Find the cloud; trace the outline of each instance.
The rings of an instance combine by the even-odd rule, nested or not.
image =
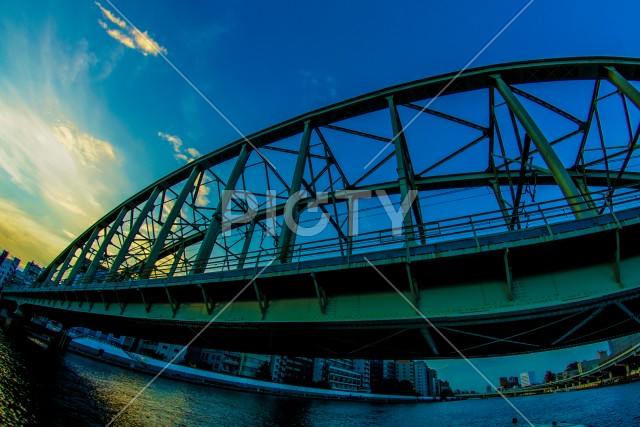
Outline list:
[[[57,255],[68,243],[70,236],[62,237],[53,230],[43,224],[27,212],[19,207],[16,203],[0,198],[0,236],[2,244],[10,253],[24,261],[34,260],[38,264],[43,266]],[[64,230],[59,230],[63,235],[68,233]]]
[[[126,24],[125,21],[115,16],[112,12],[105,8],[101,6],[102,5],[98,2],[94,2],[99,8],[105,17],[106,18],[113,23],[122,28],[126,28]]]
[[[11,31],[12,44],[4,52],[0,50],[0,61],[6,65],[0,78],[0,245],[11,248],[13,255],[45,265],[62,250],[81,232],[102,216],[129,192],[127,172],[122,169],[123,153],[113,145],[102,129],[110,129],[111,122],[100,101],[92,95],[90,75],[97,62],[86,41],[81,40],[73,45],[61,44],[54,36],[53,29],[50,25],[37,34],[28,34],[15,29]],[[0,31],[0,36],[8,38],[8,31]]]
[[[181,151],[180,149],[182,145],[182,141],[179,137],[165,133],[161,132],[158,132],[157,135],[163,139],[171,143],[175,152],[179,153]]]
[[[193,148],[187,148],[186,151],[193,159],[197,158],[201,156],[201,154],[197,149]]]
[[[108,142],[95,137],[79,129],[68,120],[60,119],[53,123],[16,99],[10,103],[0,99],[0,170],[4,170],[15,185],[30,194],[42,197],[43,201],[50,203],[65,215],[73,214],[83,216],[96,217],[103,213],[103,208],[97,201],[104,192],[108,192],[108,186],[103,179],[109,178],[120,163],[113,146]]]
[[[106,161],[112,161],[116,160],[116,155],[113,146],[106,141],[101,140],[76,129],[69,123],[59,123],[52,126],[53,133],[59,143],[63,146],[84,164],[99,169],[99,165]]]
[[[171,135],[163,132],[158,132],[157,134],[158,136],[171,144],[174,152],[174,157],[179,161],[183,161],[186,163],[190,162],[196,159],[202,155],[196,148],[189,147],[184,150],[181,148],[183,144],[181,138],[175,135]]]
[[[146,56],[149,54],[156,56],[160,54],[166,55],[168,53],[167,49],[162,46],[158,43],[149,35],[147,31],[141,32],[137,28],[129,26],[125,21],[117,17],[109,10],[105,8],[99,3],[94,2],[107,20],[120,28],[110,28],[107,22],[98,19],[99,25],[106,31],[109,36],[118,41],[126,47],[137,50]]]

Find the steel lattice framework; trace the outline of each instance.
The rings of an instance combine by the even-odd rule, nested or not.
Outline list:
[[[424,264],[424,268],[412,267],[412,255],[427,261],[474,253],[497,253],[508,296],[498,311],[523,295],[512,276],[509,249],[562,236],[575,236],[600,230],[613,230],[617,249],[611,253],[615,280],[622,289],[620,239],[621,226],[635,227],[639,204],[640,164],[636,151],[640,134],[640,93],[633,82],[640,80],[640,59],[594,57],[531,61],[473,69],[394,86],[305,114],[238,140],[184,166],[129,198],[87,229],[50,263],[30,290],[8,290],[26,302],[53,306],[57,300],[83,304],[104,303],[104,311],[117,302],[123,315],[128,300],[141,298],[148,315],[151,306],[164,297],[176,318],[178,285],[183,285],[183,300],[194,301],[193,287],[210,317],[218,302],[230,300],[231,290],[224,284],[247,279],[273,262],[267,275],[272,278],[270,296],[256,281],[253,285],[263,321],[270,300],[301,292],[293,278],[278,288],[278,276],[307,275],[324,316],[330,300],[317,273],[368,267],[362,260],[365,254],[377,265],[385,264],[385,258],[399,260],[388,272],[407,287],[417,305],[426,284],[438,282],[444,290],[450,275],[467,282],[474,280],[446,264]],[[558,310],[574,320],[558,338],[535,346],[560,346],[602,339],[605,332],[570,343],[568,337],[609,309],[594,301],[576,311]],[[523,251],[515,261],[523,276],[535,279],[538,265],[556,266],[556,261],[540,259],[545,251]],[[467,335],[515,345],[497,353],[532,351],[528,344],[481,333],[469,326],[490,322],[482,319],[464,323]],[[630,321],[640,322],[622,299],[637,297],[636,291],[608,303]],[[415,326],[435,355],[440,354],[429,328]],[[388,213],[407,211],[401,224],[392,224]],[[358,283],[340,284],[331,278],[336,294]],[[320,232],[306,232],[324,218],[325,226]],[[554,242],[553,253],[561,254],[570,248]],[[608,245],[609,237],[594,237],[591,242]],[[459,327],[445,319],[440,324],[443,329]],[[590,257],[576,248],[575,253],[587,263]],[[484,258],[477,256],[471,264],[481,267]],[[287,218],[299,225],[297,229],[286,225]],[[539,314],[519,314],[523,321]],[[351,293],[367,292],[361,286]]]
[[[640,130],[637,123],[640,94],[630,81],[640,78],[640,61],[631,59],[591,58],[528,62],[469,70],[457,77],[446,75],[389,88],[306,114],[257,133],[208,154],[156,182],[115,208],[82,234],[47,267],[38,284],[62,285],[193,274],[209,271],[253,267],[276,255],[281,263],[318,257],[359,253],[405,244],[418,245],[428,241],[460,238],[460,225],[470,219],[486,232],[515,229],[539,219],[547,207],[570,208],[576,218],[602,214],[615,199],[629,192],[640,178],[634,154]],[[350,194],[384,190],[396,211],[411,189],[420,192],[403,226],[404,239],[392,239],[388,221],[377,221],[354,236],[347,206]],[[284,225],[285,209],[303,224],[315,220],[304,209],[320,193],[327,193],[320,212],[330,215],[330,228],[314,238],[301,238]],[[477,189],[484,189],[496,199],[471,206],[438,207],[448,192],[459,190],[456,198],[479,197]],[[252,208],[253,219],[222,234],[223,219],[244,214]],[[252,193],[252,198],[224,200],[222,190]],[[303,189],[307,196],[295,204],[286,204],[287,197]],[[546,91],[554,100],[545,100],[535,89],[553,81]],[[366,169],[362,166],[387,147]],[[452,112],[436,109],[439,103]],[[437,94],[440,99],[425,108]],[[366,206],[372,215],[377,206]],[[487,222],[497,215],[502,221]],[[575,81],[588,81],[578,87]]]

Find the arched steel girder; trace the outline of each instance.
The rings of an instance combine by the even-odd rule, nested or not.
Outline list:
[[[624,171],[637,142],[638,131],[630,138],[628,147],[604,156],[605,170],[592,168],[602,165],[602,161],[585,162],[582,156],[587,134],[594,119],[594,107],[601,98],[597,91],[601,80],[606,79],[623,95],[640,109],[640,94],[629,81],[640,79],[640,61],[635,59],[602,57],[532,61],[467,70],[458,76],[453,73],[391,87],[308,113],[248,136],[253,148],[271,149],[298,155],[300,163],[291,186],[273,170],[283,186],[291,193],[297,179],[306,187],[312,184],[303,179],[305,160],[310,165],[310,158],[324,158],[316,153],[277,147],[273,144],[292,136],[305,134],[305,129],[316,131],[323,141],[322,129],[361,135],[375,142],[396,142],[396,152],[386,156],[369,171],[350,183],[333,155],[326,157],[327,165],[320,174],[336,166],[344,184],[343,188],[330,191],[330,196],[351,189],[368,190],[383,189],[390,194],[403,194],[402,183],[389,181],[377,184],[361,184],[373,171],[395,156],[401,169],[410,170],[410,174],[399,178],[406,182],[405,193],[409,187],[421,191],[433,189],[484,186],[496,188],[508,186],[516,202],[524,178],[530,178],[535,170],[537,183],[543,185],[559,185],[569,200],[575,199],[580,211],[589,211],[589,200],[582,198],[582,193],[589,190],[587,186],[610,188],[636,184],[636,173]],[[247,146],[246,140],[239,140],[181,168],[143,190],[106,215],[77,239],[50,264],[40,278],[60,281],[70,266],[72,277],[80,271],[85,258],[91,253],[89,272],[94,273],[105,253],[104,243],[91,248],[98,230],[112,237],[107,230],[125,210],[145,203],[158,188],[167,189],[184,182],[198,168],[202,171],[238,157]],[[479,137],[418,173],[412,170],[411,157],[403,140],[405,136],[400,122],[392,116],[397,105],[445,119],[481,132]],[[596,87],[588,116],[583,120],[515,86],[523,84],[569,80],[595,80]],[[487,126],[449,114],[415,105],[416,101],[471,91],[488,88],[491,95],[491,117]],[[555,141],[546,141],[535,128],[535,121],[520,111],[511,94],[534,102],[574,123],[577,129]],[[433,175],[433,170],[487,138],[490,142],[489,168],[474,173]],[[520,149],[518,156],[508,156],[504,151],[501,134],[495,123],[493,87],[500,91],[509,107]],[[390,108],[390,98],[393,102],[391,125],[395,138],[384,137],[342,126],[339,122],[369,113]],[[525,166],[529,157],[539,153],[545,158],[555,144],[580,133],[584,134],[576,163],[563,165],[555,159],[547,160],[547,168],[536,165]],[[183,237],[183,246],[204,240],[208,243],[197,255],[197,263],[205,262],[218,236],[211,231],[214,221],[193,228],[192,233]],[[163,238],[149,243],[152,256],[137,262],[145,264],[148,273],[156,261],[180,246],[175,242],[165,243]],[[524,151],[514,115],[526,131],[524,139],[531,138],[535,146]],[[507,219],[509,210],[518,211],[518,203],[507,204],[501,195],[497,196]],[[624,158],[623,167],[610,171],[607,159]],[[290,246],[290,237],[280,235],[280,247]],[[266,210],[259,210],[256,217],[257,222],[266,216]],[[413,222],[422,223],[421,214],[415,210]],[[273,208],[279,215],[286,205],[279,203]],[[206,227],[211,237],[205,239],[201,229]],[[170,234],[172,225],[167,225],[162,235]],[[503,155],[493,154],[499,144]],[[243,173],[246,168],[243,164],[237,168]],[[229,188],[236,187],[230,178]],[[178,207],[173,216],[180,216]],[[333,199],[334,205],[343,201]],[[73,255],[81,248],[80,256]]]

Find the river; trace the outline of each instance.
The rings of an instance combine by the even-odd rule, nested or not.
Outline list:
[[[163,379],[158,379],[113,423],[117,426],[394,426],[457,426],[480,427],[511,426],[513,416],[519,419],[518,426],[526,426],[526,422],[502,399],[471,400],[426,404],[380,404],[294,399],[240,392]],[[150,376],[107,365],[69,353],[62,358],[47,358],[32,349],[18,346],[0,331],[0,425],[7,426],[40,425],[45,426],[105,426],[151,380]],[[514,398],[510,400],[534,425],[564,420],[594,426],[640,426],[640,381],[632,384],[573,392]]]

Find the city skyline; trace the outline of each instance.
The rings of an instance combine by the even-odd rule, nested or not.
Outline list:
[[[197,10],[154,8],[146,4],[117,5],[149,39],[140,39],[108,3],[77,2],[71,5],[45,2],[36,7],[3,1],[0,33],[7,42],[0,47],[0,151],[0,244],[26,261],[47,265],[72,239],[125,198],[192,159],[240,138],[237,133],[157,54],[161,51],[201,89],[245,135],[302,113],[390,85],[460,69],[527,3],[500,1],[481,22],[475,18],[487,7],[468,1],[454,6],[412,5],[410,10],[375,5],[327,4],[279,10],[270,6],[248,3],[209,5]],[[582,2],[555,3],[537,0],[472,66],[540,58],[587,55],[640,56],[634,37],[632,13],[619,14]],[[500,376],[492,374],[502,365],[505,376],[534,369],[539,377],[554,365],[595,357],[595,352],[604,348],[600,343],[585,347],[492,359],[473,359],[479,368],[495,383]],[[472,387],[481,390],[486,385],[462,360],[432,362],[445,379],[462,386],[447,370],[456,371],[461,379],[473,375]],[[455,26],[446,19],[457,10]],[[637,4],[628,1],[627,9],[637,10]],[[311,21],[317,31],[307,31]],[[544,22],[545,32],[535,31]],[[403,23],[402,30],[390,23]]]

